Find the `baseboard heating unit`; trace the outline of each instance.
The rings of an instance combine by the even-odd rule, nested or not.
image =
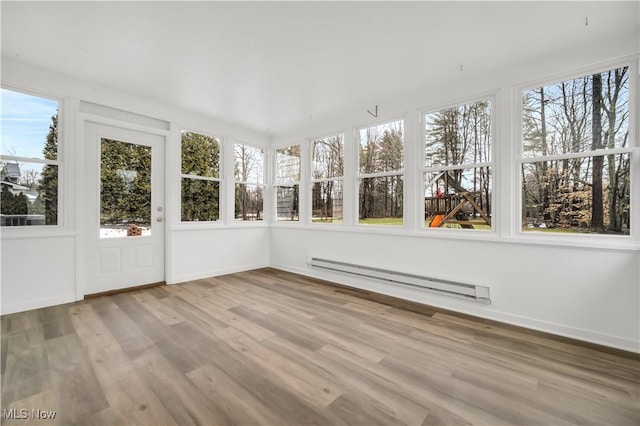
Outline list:
[[[451,296],[464,298],[470,300],[474,300],[486,304],[490,304],[489,287],[434,278],[371,267],[312,257],[308,259],[308,264],[313,267],[389,282],[420,288],[430,291]]]

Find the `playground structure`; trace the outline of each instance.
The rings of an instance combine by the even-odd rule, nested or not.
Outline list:
[[[491,219],[481,207],[482,203],[482,191],[468,191],[447,171],[443,171],[434,177],[427,185],[427,187],[436,184],[442,183],[444,190],[442,193],[438,188],[437,197],[425,197],[425,220],[431,218],[428,226],[435,228],[441,227],[446,224],[457,225],[464,229],[474,229],[474,225],[484,222],[491,227]],[[482,222],[470,220],[478,215]],[[454,192],[449,192],[453,189]]]

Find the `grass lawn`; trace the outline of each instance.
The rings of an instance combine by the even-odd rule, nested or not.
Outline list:
[[[338,224],[342,224],[344,220],[340,219],[336,219],[328,218],[329,219],[312,218],[312,223],[325,223]]]
[[[533,232],[556,233],[579,234],[586,234],[597,235],[595,234],[604,235],[629,235],[629,232],[622,232],[618,233],[614,232],[598,232],[589,228],[533,228],[523,227],[523,232]]]
[[[359,219],[359,224],[378,225],[382,225],[403,226],[403,218],[395,218],[371,218]]]
[[[578,233],[592,233],[587,230],[583,231],[578,231],[574,229],[570,228],[533,228],[523,227],[522,230],[524,232],[534,232],[557,233],[567,233],[571,234]]]

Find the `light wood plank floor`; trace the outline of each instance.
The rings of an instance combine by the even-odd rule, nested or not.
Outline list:
[[[380,303],[375,296],[272,269],[260,270],[97,298],[77,303],[2,316],[2,405],[4,417],[20,417],[26,412],[26,419],[4,419],[2,424],[119,425],[382,425],[517,424],[640,425],[640,361],[635,357],[604,351],[537,333],[428,308],[409,310],[410,305]],[[57,412],[54,419],[36,420],[32,409]]]

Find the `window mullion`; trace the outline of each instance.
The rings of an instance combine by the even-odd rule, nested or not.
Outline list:
[[[0,155],[0,160],[11,161],[29,163],[34,163],[48,165],[53,165],[60,166],[63,162],[59,160],[35,158],[31,158],[15,156],[7,155]]]
[[[220,182],[224,179],[219,178],[196,175],[186,174],[181,174],[181,178],[185,178],[197,180],[202,180]]]
[[[397,176],[404,175],[404,170],[400,170],[402,171],[395,171],[381,172],[375,173],[359,174],[357,177],[360,179],[371,178],[382,177]]]
[[[559,161],[573,159],[613,155],[636,152],[640,149],[638,148],[626,147],[628,148],[622,148],[602,149],[590,151],[571,153],[552,155],[532,157],[524,157],[520,159],[520,163],[532,163],[544,161]]]
[[[471,163],[441,166],[427,167],[423,168],[423,172],[434,172],[451,170],[468,169],[474,168],[493,167],[493,162],[487,162],[483,163]]]
[[[310,182],[313,183],[321,183],[335,181],[342,181],[343,179],[342,175],[337,177],[331,177],[319,179],[311,179]]]

